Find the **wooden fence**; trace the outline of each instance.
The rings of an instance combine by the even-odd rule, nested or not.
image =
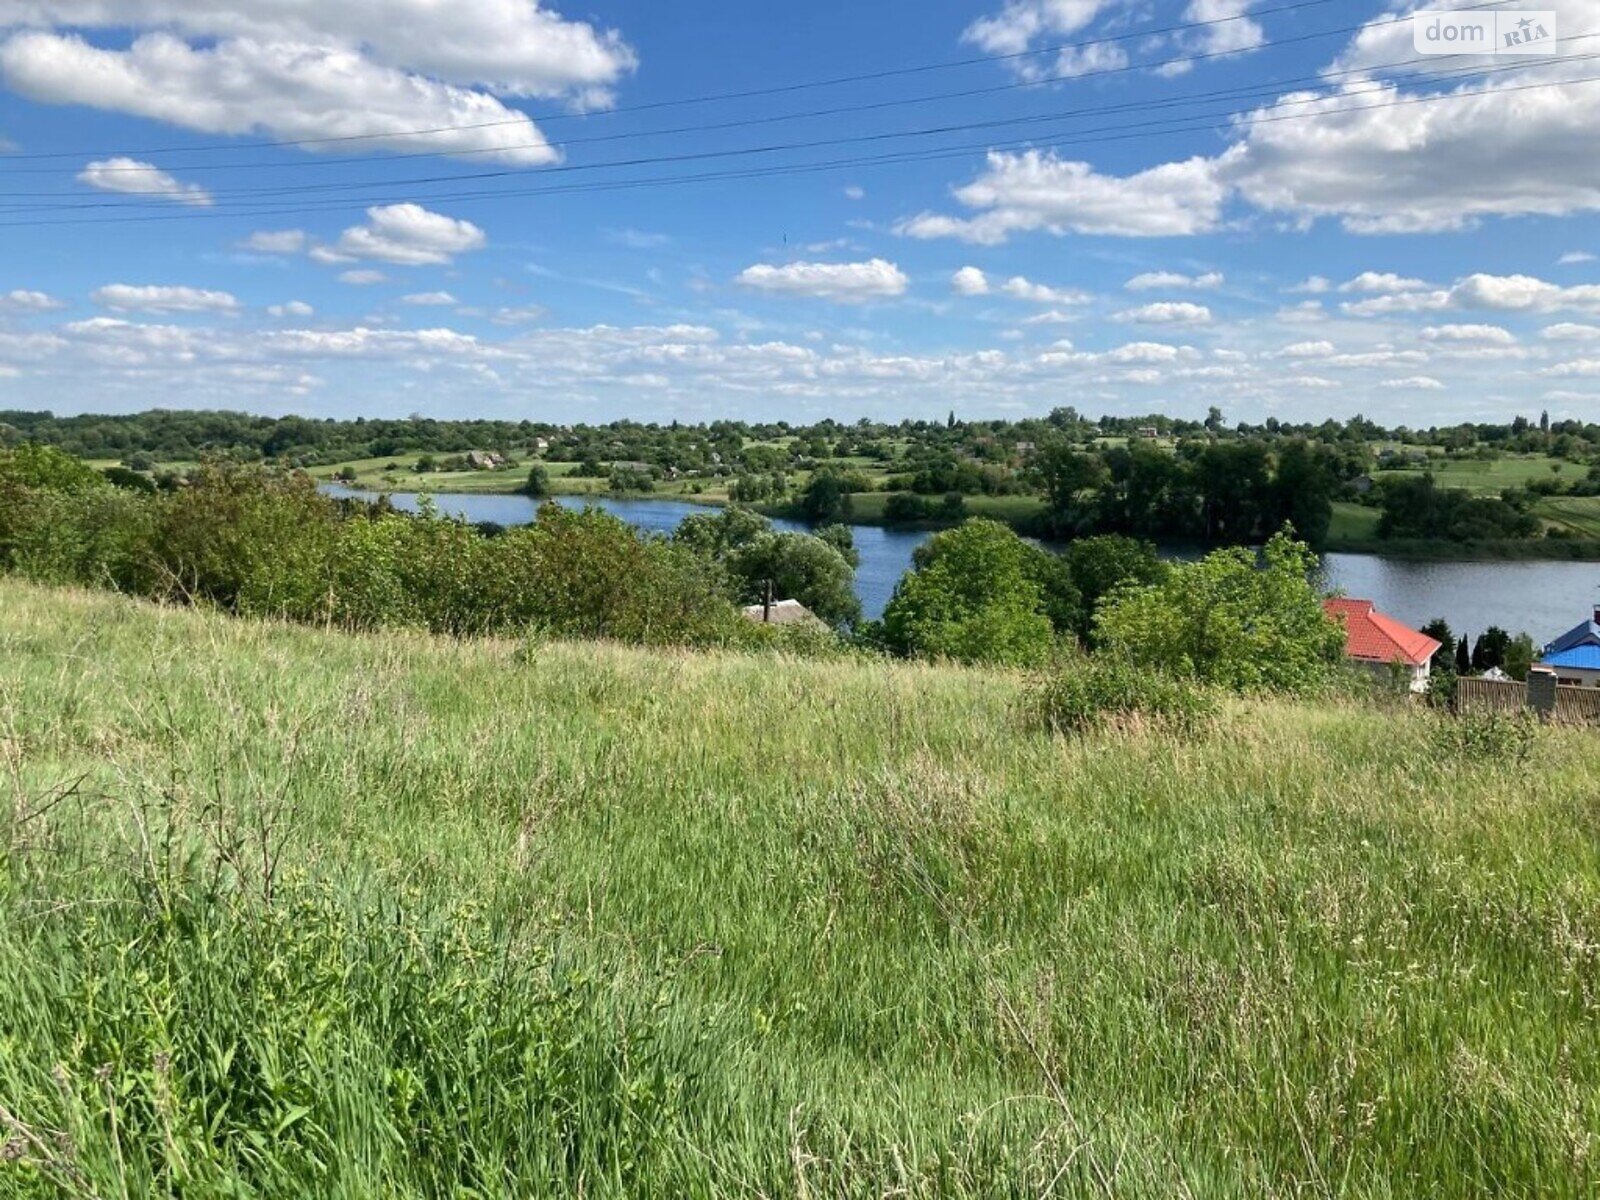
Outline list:
[[[1458,681],[1454,704],[1457,713],[1491,713],[1514,714],[1535,708],[1528,685],[1522,682],[1464,678]],[[1549,719],[1555,723],[1567,725],[1600,726],[1600,689],[1557,685]]]

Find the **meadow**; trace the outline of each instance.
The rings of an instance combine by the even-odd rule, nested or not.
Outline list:
[[[1029,681],[1019,674],[880,660],[630,649],[607,644],[346,634],[0,581],[0,1196],[147,1196],[1594,1196],[1600,1174],[1600,756],[1592,732],[1477,727],[1386,701],[1230,701],[1200,736],[1130,724],[1077,738],[1048,734],[1029,718]]]

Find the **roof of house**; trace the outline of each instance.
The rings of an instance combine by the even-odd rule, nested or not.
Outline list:
[[[1546,656],[1556,654],[1585,646],[1600,646],[1600,623],[1592,620],[1583,622],[1545,647],[1544,652]]]
[[[1333,598],[1324,602],[1324,610],[1346,627],[1346,656],[1360,661],[1378,663],[1402,663],[1413,666],[1425,665],[1442,646],[1440,642],[1377,611],[1372,601],[1355,599]]]
[[[1541,659],[1541,664],[1549,667],[1600,671],[1600,644],[1583,644],[1561,651],[1545,654]]]
[[[765,623],[783,625],[821,621],[807,607],[796,599],[774,600]],[[764,623],[764,606],[759,603],[742,608],[742,613],[745,618],[758,623]]]

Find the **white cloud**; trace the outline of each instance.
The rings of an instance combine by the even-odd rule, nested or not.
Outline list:
[[[1354,40],[1337,65],[1373,72],[1337,87],[1288,93],[1234,122],[1233,144],[1217,155],[1161,164],[1126,177],[1102,175],[1085,163],[1069,163],[1034,150],[1020,155],[992,153],[985,173],[955,194],[975,215],[920,214],[901,223],[900,231],[917,237],[958,237],[991,245],[1024,231],[1145,236],[1193,235],[1218,229],[1224,205],[1234,198],[1303,226],[1327,217],[1362,235],[1468,229],[1488,216],[1561,215],[1600,211],[1600,162],[1592,152],[1592,131],[1600,122],[1600,88],[1588,86],[1581,45],[1563,45],[1553,59],[1521,63],[1518,70],[1487,81],[1432,81],[1419,87],[1374,80],[1377,66],[1411,58],[1410,23],[1385,14]],[[968,30],[969,39],[994,50],[1027,48],[1052,25],[1050,0],[1018,0]],[[1593,0],[1549,0],[1562,22],[1583,29],[1592,16]],[[1236,0],[1209,0],[1208,11],[1238,13],[1245,7]],[[1089,8],[1072,8],[1071,21],[1089,20]]]
[[[1184,288],[1198,290],[1212,290],[1222,286],[1225,280],[1223,274],[1216,272],[1193,275],[1167,271],[1144,272],[1128,280],[1124,286],[1127,290],[1136,291],[1172,288]]]
[[[1574,251],[1563,254],[1558,261],[1558,265],[1578,265],[1591,263],[1596,261],[1596,255],[1585,251]]]
[[[988,53],[998,55],[1014,55],[1028,50],[1036,40],[1058,38],[1076,33],[1090,24],[1107,4],[1107,0],[1009,0],[999,13],[975,21],[963,32],[962,39]]]
[[[1342,293],[1356,292],[1361,293],[1386,294],[1409,293],[1428,290],[1430,285],[1420,280],[1403,277],[1396,274],[1367,271],[1339,286],[1338,290]]]
[[[1209,323],[1212,319],[1212,312],[1207,306],[1190,303],[1166,301],[1153,303],[1116,314],[1115,320],[1146,324],[1186,324],[1191,325]]]
[[[99,288],[91,295],[95,302],[114,311],[158,313],[224,313],[237,311],[239,301],[228,292],[199,289],[185,286],[141,286],[114,284]]]
[[[990,290],[989,282],[984,272],[979,268],[968,266],[960,269],[954,273],[951,280],[953,289],[957,294],[965,296],[978,296],[987,295]]]
[[[1278,357],[1294,359],[1306,359],[1327,358],[1336,354],[1336,348],[1331,342],[1324,340],[1304,341],[1287,345],[1277,352]]]
[[[406,266],[448,264],[459,254],[481,249],[488,242],[483,230],[471,222],[438,214],[412,202],[368,208],[369,224],[347,228],[334,247],[318,247],[312,251],[313,258],[323,262],[347,262],[359,259],[374,260]]]
[[[1540,335],[1545,339],[1552,341],[1581,341],[1600,340],[1600,326],[1574,323],[1558,323],[1545,328]]]
[[[171,175],[150,164],[127,157],[114,157],[109,159],[90,162],[77,177],[79,181],[100,190],[125,194],[148,195],[191,206],[209,206],[212,202],[209,192],[198,184],[182,183]]]
[[[952,237],[978,244],[999,244],[1014,233],[1044,230],[1060,235],[1068,233],[1146,237],[1192,235],[1217,228],[1227,189],[1218,181],[1212,161],[1202,158],[1167,164],[1124,177],[1099,174],[1089,163],[1061,160],[1053,154],[1030,150],[1020,154],[989,152],[986,169],[977,179],[954,192],[959,203],[979,213],[969,219],[927,212],[900,222],[896,232],[922,239]]]
[[[865,262],[841,263],[796,262],[783,265],[757,264],[747,268],[737,276],[737,282],[746,287],[771,294],[819,298],[844,303],[856,303],[904,295],[910,281],[895,264],[879,257]]]
[[[1435,391],[1444,390],[1445,385],[1437,379],[1427,376],[1412,376],[1382,381],[1378,386],[1392,390],[1418,390]]]
[[[304,319],[313,316],[315,311],[312,305],[302,301],[295,300],[281,304],[269,306],[266,311],[271,316],[275,318],[289,318]]]
[[[1052,309],[1024,319],[1022,324],[1026,326],[1048,325],[1074,323],[1079,320],[1078,316],[1059,309]]]
[[[1301,283],[1287,289],[1290,294],[1320,295],[1329,292],[1332,287],[1331,281],[1321,275],[1312,275]]]
[[[348,285],[359,286],[369,286],[386,282],[387,276],[380,270],[363,268],[344,271],[338,277],[339,281]]]
[[[557,157],[532,122],[495,96],[565,97],[583,107],[609,104],[613,87],[637,64],[633,53],[617,34],[564,18],[534,0],[477,0],[469,4],[443,4],[435,0],[351,0],[315,4],[300,0],[25,0],[6,17],[16,29],[0,43],[0,70],[11,88],[41,102],[91,105],[225,135],[262,131],[284,139],[379,135],[364,148],[418,148],[402,131],[480,124],[419,143],[444,154],[486,150],[507,161],[536,165]],[[133,35],[115,48],[94,45],[81,35],[86,30]]]
[[[1483,324],[1448,324],[1425,328],[1420,335],[1424,340],[1437,342],[1484,343],[1510,345],[1516,342],[1515,336],[1502,327]]]
[[[542,306],[535,304],[530,305],[498,308],[489,319],[497,325],[511,326],[535,322],[547,315],[548,310]]]
[[[847,185],[843,191],[844,196],[853,201],[859,201],[865,198],[866,192],[864,188],[858,185]]]
[[[65,302],[43,292],[33,290],[17,289],[0,295],[0,310],[18,312],[45,312],[65,308]]]
[[[1164,343],[1139,342],[1126,344],[1102,355],[1104,361],[1120,364],[1157,364],[1177,361],[1182,355],[1182,348]]]
[[[259,253],[287,255],[298,254],[304,250],[308,241],[306,233],[301,230],[283,230],[279,231],[259,231],[252,234],[240,244],[242,248]]]
[[[434,291],[410,294],[401,297],[401,302],[415,306],[452,306],[458,303],[455,297],[447,291]]]
[[[1091,298],[1088,294],[1074,289],[1057,288],[1034,282],[1022,276],[1014,276],[1001,285],[1001,290],[1014,298],[1041,304],[1086,304]]]
[[[1539,376],[1549,378],[1583,378],[1600,377],[1600,359],[1580,359],[1557,364],[1537,372]]]

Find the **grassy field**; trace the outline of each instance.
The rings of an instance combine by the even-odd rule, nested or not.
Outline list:
[[[1031,728],[1017,677],[949,668],[332,633],[248,622],[0,582],[0,1194],[11,1196],[1344,1196],[1593,1196],[1600,1171],[1600,757],[1591,733],[1539,733],[1527,757],[1441,741],[1458,728],[1421,712],[1238,702],[1197,742],[1135,729],[1067,741]]]
[[[1524,485],[1539,480],[1580,478],[1585,472],[1585,468],[1559,459],[1541,455],[1508,455],[1489,460],[1433,458],[1426,470],[1431,472],[1441,487],[1460,488],[1480,494],[1498,495],[1507,488]],[[1412,470],[1378,471],[1373,478],[1398,477],[1423,474],[1423,469]]]

